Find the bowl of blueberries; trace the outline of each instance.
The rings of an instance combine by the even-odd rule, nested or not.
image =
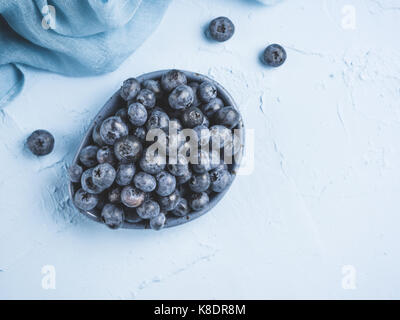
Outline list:
[[[120,88],[103,107],[94,119],[80,145],[72,163],[68,170],[70,182],[69,186],[70,196],[75,207],[86,216],[113,229],[121,228],[151,229],[159,230],[165,227],[173,227],[193,220],[210,211],[225,195],[237,174],[244,148],[244,124],[236,103],[231,96],[220,84],[208,77],[197,73],[172,69],[153,72],[125,80]]]

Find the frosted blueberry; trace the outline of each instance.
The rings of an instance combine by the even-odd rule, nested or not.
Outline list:
[[[156,98],[154,92],[148,89],[142,89],[139,93],[136,98],[136,101],[140,103],[148,109],[150,109],[154,107],[156,102]]]
[[[123,82],[123,84],[120,90],[120,96],[126,101],[133,99],[136,97],[140,90],[140,85],[139,81],[134,78],[129,78]]]
[[[165,157],[164,157],[158,153],[154,154],[147,149],[140,160],[139,165],[142,170],[148,173],[152,174],[156,174],[160,172],[164,169],[166,165],[166,161]]]
[[[156,109],[152,111],[147,121],[146,126],[147,130],[158,129],[165,130],[163,131],[168,131],[169,127],[169,117],[165,112],[158,108],[156,108]]]
[[[145,80],[143,83],[143,88],[153,91],[154,95],[155,93],[156,98],[160,98],[163,95],[161,87],[160,81],[156,80],[148,79],[150,80]]]
[[[129,105],[127,115],[128,113],[128,118],[131,123],[135,126],[141,126],[145,124],[147,119],[147,111],[145,107],[145,106],[138,102]]]
[[[200,125],[193,128],[193,129],[196,133],[198,140],[198,142],[200,146],[204,146],[208,144],[210,140],[210,130],[204,125]]]
[[[120,228],[123,224],[124,218],[124,212],[121,206],[116,205],[112,204],[106,204],[103,208],[101,213],[101,217],[103,221],[109,228],[114,229]]]
[[[175,176],[181,176],[185,175],[189,171],[188,162],[184,156],[182,155],[178,155],[178,156],[175,162],[177,163],[169,163],[167,166],[168,171]]]
[[[102,188],[103,190],[110,187],[113,184],[116,177],[116,172],[114,168],[111,164],[107,163],[103,163],[98,165],[93,169],[92,174],[92,180],[94,184]]]
[[[204,172],[206,173],[192,175],[188,183],[191,190],[198,193],[206,191],[210,186],[210,176],[208,172]]]
[[[267,47],[264,52],[263,57],[265,63],[269,66],[274,67],[278,67],[282,65],[286,60],[287,59],[287,55],[285,49],[281,46],[277,44],[272,44]]]
[[[203,122],[204,117],[202,112],[201,111],[198,107],[191,107],[183,111],[182,116],[182,124],[187,128],[193,128],[197,126],[202,124]]]
[[[222,125],[215,125],[210,128],[210,142],[213,146],[221,148],[226,144],[224,143],[229,143],[233,139],[231,130]]]
[[[125,136],[117,141],[114,145],[114,153],[117,159],[123,163],[126,163],[133,162],[139,159],[141,155],[143,149],[142,144],[139,139],[134,136]]]
[[[234,128],[239,122],[240,120],[240,115],[238,111],[233,107],[232,106],[228,106],[220,109],[216,112],[214,116],[214,120],[220,124],[225,126],[230,129]]]
[[[166,221],[166,217],[164,213],[160,213],[159,215],[150,219],[150,225],[151,229],[156,230],[158,231],[164,227]]]
[[[202,192],[200,193],[193,193],[190,198],[189,203],[190,207],[195,211],[198,211],[204,209],[209,203],[209,198],[206,192]]]
[[[113,145],[117,140],[128,135],[129,131],[128,127],[127,126],[122,120],[120,117],[113,116],[106,119],[105,119],[101,125],[100,130],[100,135],[102,139],[105,143],[109,145]]]
[[[104,188],[99,186],[95,184],[94,183],[92,179],[93,173],[93,168],[87,169],[89,170],[84,171],[81,177],[81,185],[83,190],[89,193],[93,194],[97,194],[101,193],[104,189]]]
[[[146,137],[146,131],[144,127],[137,127],[133,129],[132,134],[136,137],[143,143],[145,141]]]
[[[195,173],[205,173],[205,172],[215,168],[220,162],[220,155],[218,151],[216,150],[210,150],[212,151],[208,152],[205,150],[200,150],[198,154],[198,156],[196,160],[197,163],[192,163],[192,168]]]
[[[155,190],[157,183],[156,184],[156,179],[151,175],[147,173],[143,172],[138,172],[134,177],[134,183],[135,187],[145,192],[151,192]]]
[[[207,127],[211,126],[210,125],[210,122],[207,116],[203,115],[203,121],[201,125],[203,125]]]
[[[128,112],[127,108],[124,107],[124,108],[119,109],[115,114],[115,116],[120,117],[123,122],[126,123],[127,123],[128,119]]]
[[[135,208],[140,206],[144,201],[145,200],[145,196],[144,192],[138,189],[131,186],[126,186],[122,189],[121,194],[121,202],[126,206],[131,208]]]
[[[80,162],[85,166],[87,167],[91,167],[95,166],[98,162],[97,161],[97,153],[99,149],[98,147],[93,145],[91,145],[84,147],[81,151],[79,157]]]
[[[171,108],[177,110],[181,110],[187,108],[193,104],[194,98],[194,94],[192,88],[186,85],[181,85],[177,87],[176,87],[169,96],[168,99],[169,104]]]
[[[80,182],[81,176],[83,171],[82,167],[77,164],[72,164],[74,165],[69,166],[68,170],[68,174],[70,179],[70,181],[75,183]]]
[[[219,17],[213,20],[212,20],[209,26],[209,31],[210,35],[213,39],[217,41],[222,42],[229,40],[233,35],[235,31],[235,29],[234,25],[231,20],[226,17]]]
[[[160,213],[160,209],[159,204],[155,201],[151,200],[147,200],[141,204],[136,210],[137,214],[143,219],[150,219],[155,217],[159,215]]]
[[[231,175],[228,170],[222,168],[218,168],[210,171],[211,186],[211,190],[215,192],[221,192],[225,190],[230,183],[231,181]]]
[[[82,189],[79,189],[74,195],[74,204],[80,209],[86,211],[94,209],[97,206],[99,199],[97,195],[93,194],[87,192]]]
[[[223,107],[224,107],[224,105],[223,101],[219,98],[216,98],[209,101],[209,102],[201,106],[201,109],[203,112],[207,117],[211,117],[219,110]]]
[[[157,185],[156,189],[156,193],[161,196],[167,196],[171,194],[175,189],[176,185],[176,181],[175,176],[174,176],[164,170],[156,175]]]
[[[100,132],[101,124],[102,123],[98,124],[93,128],[92,134],[92,138],[93,142],[99,146],[101,146],[105,145],[105,143],[102,139],[100,135]]]
[[[176,118],[171,118],[169,122],[169,130],[172,132],[180,132],[183,128],[180,120]]]
[[[121,188],[119,187],[115,187],[111,189],[110,190],[108,193],[108,200],[110,203],[117,204],[121,202]]]
[[[27,141],[27,145],[29,149],[34,155],[39,156],[43,156],[48,154],[52,152],[54,148],[54,139],[53,135],[49,132],[45,130],[35,130],[28,138]]]
[[[189,181],[192,176],[192,172],[189,170],[187,170],[183,175],[179,176],[176,177],[177,183],[179,185],[185,184],[185,183]]]
[[[114,149],[110,146],[104,146],[99,149],[98,150],[96,156],[98,163],[105,163],[114,164],[116,161],[113,150]]]
[[[179,191],[175,189],[170,195],[164,197],[160,196],[158,199],[158,202],[162,211],[169,211],[174,210],[179,202],[180,198],[180,193]]]
[[[176,207],[170,212],[174,215],[180,217],[186,216],[190,211],[190,209],[187,200],[184,198],[180,198],[178,203]]]
[[[131,183],[135,173],[136,169],[134,165],[135,164],[120,164],[117,171],[116,178],[115,182],[119,185],[121,186],[125,186]]]
[[[209,81],[205,81],[201,83],[198,89],[198,95],[203,102],[205,103],[209,103],[209,102],[217,97],[217,89],[215,85]]]
[[[201,102],[198,96],[198,91],[200,84],[197,82],[191,82],[187,85],[192,88],[193,92],[194,99],[192,105],[193,106],[198,107],[201,103]]]
[[[163,74],[163,75],[161,79],[161,85],[164,90],[168,92],[170,92],[177,87],[184,84],[184,85],[187,84],[187,80],[186,75],[182,72],[178,70],[171,70]]]

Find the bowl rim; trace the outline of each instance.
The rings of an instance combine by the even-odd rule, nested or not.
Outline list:
[[[183,217],[168,216],[164,228],[168,228],[180,225],[192,221],[212,210],[216,205],[225,195],[231,187],[236,177],[236,174],[241,164],[244,152],[245,140],[245,129],[242,115],[239,123],[235,128],[240,128],[240,149],[230,171],[232,174],[232,179],[230,185],[222,192],[217,194],[211,198],[207,207],[199,211],[194,211]],[[79,155],[82,149],[89,144],[92,138],[92,132],[94,128],[106,118],[114,114],[117,110],[121,109],[120,89],[118,89],[107,101],[99,111],[91,122],[76,152],[71,165],[79,164]],[[209,81],[217,87],[218,93],[218,97],[222,99],[225,105],[234,107],[240,113],[238,106],[228,91],[220,84],[215,80],[205,75],[195,72],[179,69],[177,69],[186,75],[188,82],[198,82]],[[77,208],[73,200],[76,183],[69,181],[69,194],[72,204],[79,212],[92,220],[104,224],[98,214],[99,210],[95,209],[87,211]],[[159,80],[163,74],[174,69],[166,69],[143,74],[135,78],[141,82],[148,80]],[[150,229],[149,220],[143,220],[139,222],[129,222],[125,220],[121,228],[128,229]]]

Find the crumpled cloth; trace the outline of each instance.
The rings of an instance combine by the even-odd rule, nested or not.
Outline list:
[[[31,0],[0,0],[0,108],[13,99],[22,89],[24,81],[24,72],[27,66],[71,76],[86,76],[100,74],[115,70],[133,51],[139,47],[158,25],[169,4],[170,0]]]

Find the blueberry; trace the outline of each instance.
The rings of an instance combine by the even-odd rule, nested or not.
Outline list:
[[[125,186],[131,183],[135,173],[136,169],[134,164],[120,164],[117,171],[116,178],[116,183],[121,186]]]
[[[116,177],[116,172],[114,168],[111,164],[107,163],[103,163],[98,165],[93,169],[92,174],[92,180],[94,184],[102,188],[103,190],[110,187],[113,184]]]
[[[201,108],[203,112],[207,117],[211,117],[219,110],[224,107],[224,105],[223,101],[219,98],[216,98],[211,100],[206,104],[202,105]]]
[[[192,105],[193,106],[198,107],[201,103],[200,99],[198,97],[198,91],[200,84],[197,82],[191,82],[187,85],[192,88],[193,92],[194,98]]]
[[[122,121],[126,123],[128,120],[128,112],[127,108],[124,107],[124,108],[119,109],[115,114],[115,116],[120,117]]]
[[[140,160],[139,164],[142,170],[148,173],[152,174],[156,174],[164,170],[166,163],[166,159],[162,155],[158,153],[154,154],[147,149]]]
[[[189,170],[188,163],[188,162],[184,156],[182,155],[178,155],[178,156],[176,159],[175,163],[169,163],[167,166],[168,171],[175,176],[177,176],[177,177],[186,175]]]
[[[157,185],[156,189],[156,193],[161,196],[167,196],[169,195],[175,190],[176,186],[176,181],[175,176],[174,176],[164,170],[156,175]]]
[[[138,223],[142,221],[143,220],[137,213],[136,209],[134,208],[124,208],[125,216],[125,220],[131,223]]]
[[[164,227],[166,221],[166,217],[164,213],[160,213],[159,215],[150,219],[150,225],[151,229],[156,230],[158,231]]]
[[[103,221],[108,227],[112,229],[116,229],[120,228],[123,224],[124,218],[124,212],[121,206],[116,205],[112,204],[106,204],[103,208],[102,212],[101,213],[101,217]]]
[[[74,193],[74,203],[76,207],[82,210],[87,211],[94,209],[97,206],[99,199],[97,195],[89,193],[83,190],[84,189],[80,189]]]
[[[174,210],[171,211],[172,214],[176,216],[181,217],[186,216],[190,211],[190,209],[187,200],[184,198],[180,198],[178,203]]]
[[[100,128],[100,135],[102,139],[105,143],[109,145],[113,145],[117,140],[123,137],[128,135],[129,131],[127,126],[122,120],[120,117],[117,117],[113,116],[115,117],[110,117],[104,120]]]
[[[169,130],[172,132],[180,132],[183,128],[182,124],[180,120],[176,118],[171,118],[169,122]]]
[[[105,163],[114,164],[116,161],[112,146],[104,146],[99,149],[98,150],[96,156],[98,163]]]
[[[131,123],[135,126],[141,126],[145,124],[147,120],[147,111],[145,107],[145,106],[138,102],[129,105],[127,115],[128,113],[128,118]]]
[[[151,200],[147,200],[136,209],[137,214],[143,219],[150,219],[156,217],[160,214],[160,209],[159,204],[155,201]]]
[[[144,127],[137,127],[133,129],[132,134],[139,139],[142,143],[145,142],[146,138],[146,131]]]
[[[70,179],[70,181],[75,183],[80,182],[81,176],[83,171],[82,167],[77,164],[72,164],[74,165],[69,166],[68,170],[68,174]]]
[[[156,108],[156,109],[152,111],[147,121],[146,126],[147,130],[149,131],[153,129],[160,129],[166,131],[168,131],[169,127],[169,117],[165,112],[160,109]]]
[[[114,145],[114,153],[117,159],[123,163],[126,163],[133,162],[139,159],[141,155],[143,149],[142,144],[139,139],[134,136],[125,136],[117,141]]]
[[[200,125],[193,128],[197,136],[199,145],[202,146],[208,145],[208,144],[210,140],[210,130],[204,125]]]
[[[129,78],[123,82],[123,84],[120,90],[120,96],[126,101],[133,99],[136,97],[140,90],[140,85],[139,81],[134,78]]]
[[[203,126],[208,127],[210,126],[210,122],[207,116],[203,115],[203,121],[201,125],[205,125]]]
[[[217,97],[217,89],[215,85],[209,81],[205,81],[201,83],[198,89],[198,94],[201,100],[205,103],[209,103],[209,102]]]
[[[164,90],[168,92],[170,92],[177,87],[184,84],[187,84],[187,80],[186,75],[182,72],[178,70],[171,70],[163,74],[163,75],[161,79],[161,85]]]
[[[213,146],[221,148],[227,143],[233,139],[231,130],[222,125],[215,125],[210,128],[210,141],[212,145]]]
[[[210,171],[211,186],[211,190],[215,192],[221,192],[225,190],[230,183],[231,181],[231,175],[228,170],[222,168],[218,168]]]
[[[92,145],[91,145],[84,147],[81,151],[79,157],[80,162],[85,166],[87,167],[91,167],[95,166],[98,162],[97,161],[97,153],[99,149],[99,147]]]
[[[214,116],[214,120],[220,124],[225,126],[230,129],[234,128],[239,122],[240,120],[240,115],[238,111],[233,107],[232,106],[228,106],[222,108],[216,112]]]
[[[108,193],[108,201],[111,203],[115,204],[119,204],[121,201],[121,188],[119,187],[115,187],[111,189],[110,190]]]
[[[194,98],[194,94],[192,88],[186,85],[181,85],[177,87],[176,87],[169,96],[168,99],[169,104],[171,108],[177,110],[181,110],[187,108],[193,104]]]
[[[138,102],[140,103],[148,109],[150,109],[154,107],[156,102],[156,98],[154,92],[148,89],[142,89],[139,93],[136,98],[136,102]]]
[[[105,144],[105,143],[102,139],[100,135],[100,133],[101,123],[94,126],[92,133],[92,138],[94,143],[100,146],[106,145]]]
[[[180,193],[179,191],[175,189],[170,195],[163,197],[160,196],[158,199],[158,202],[162,211],[170,211],[175,209],[179,202],[180,198]]]
[[[143,172],[138,172],[134,177],[134,179],[133,179],[135,187],[145,192],[151,192],[155,190],[157,183],[156,184],[156,179],[151,175],[147,173]]]
[[[185,137],[183,133],[181,132],[179,132],[179,133],[166,136],[166,151],[168,155],[176,155],[178,151],[182,146],[185,142]]]
[[[190,198],[189,203],[190,207],[195,211],[198,211],[203,209],[207,206],[209,202],[209,198],[206,192],[203,192],[199,193],[193,193]]]
[[[204,172],[206,173],[192,175],[188,183],[191,190],[198,193],[206,191],[210,186],[210,176],[208,172]]]
[[[189,170],[187,170],[184,175],[178,176],[176,178],[178,186],[179,185],[185,184],[185,183],[189,181],[192,176],[192,172]]]
[[[272,44],[267,47],[264,52],[263,57],[265,63],[269,66],[274,67],[278,67],[282,65],[286,60],[287,58],[287,54],[284,48],[281,46],[277,44]]]
[[[151,80],[145,80],[143,83],[143,88],[150,90],[155,94],[156,98],[160,98],[163,95],[160,82],[161,81],[149,79]]]
[[[94,183],[92,179],[93,173],[93,168],[87,169],[89,170],[84,171],[81,177],[81,185],[83,189],[84,190],[89,193],[94,194],[98,194],[100,193],[105,189],[95,184]]]
[[[28,137],[27,141],[27,145],[30,150],[34,155],[39,156],[43,156],[48,154],[51,153],[54,148],[54,139],[53,135],[49,132],[45,130],[36,130]]]
[[[121,202],[126,206],[131,208],[135,208],[140,206],[144,201],[145,200],[145,196],[144,192],[138,189],[131,186],[126,186],[122,189],[121,194]]]
[[[209,31],[210,35],[213,39],[217,41],[222,42],[229,40],[233,35],[235,31],[235,29],[234,25],[231,20],[226,17],[219,17],[213,20],[212,20],[209,26]]]
[[[182,123],[185,127],[189,128],[193,128],[197,126],[202,124],[204,118],[203,114],[199,108],[197,107],[191,107],[183,111],[182,116]]]
[[[204,150],[200,150],[198,154],[198,156],[196,160],[197,163],[192,163],[192,168],[195,173],[205,173],[205,172],[213,169],[220,164],[220,156],[218,151],[216,150],[211,150],[211,152],[206,151]]]

